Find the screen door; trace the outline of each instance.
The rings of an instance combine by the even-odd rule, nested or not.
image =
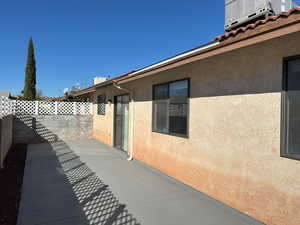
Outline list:
[[[128,142],[129,112],[129,95],[123,95],[119,96],[115,96],[114,103],[115,103],[114,124],[114,147],[115,147],[121,150],[128,152]]]

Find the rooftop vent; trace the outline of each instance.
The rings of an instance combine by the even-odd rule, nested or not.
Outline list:
[[[256,20],[262,17],[267,17],[265,16],[280,14],[281,12],[288,11],[296,5],[290,0],[225,0],[225,31],[229,31],[240,26]]]
[[[93,80],[93,85],[95,85],[106,81],[108,79],[105,77],[94,77]]]

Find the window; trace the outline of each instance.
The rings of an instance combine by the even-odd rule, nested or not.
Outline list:
[[[282,99],[283,97],[282,106],[282,135],[281,144],[282,142],[281,151],[281,155],[285,157],[296,159],[300,159],[300,57],[293,57],[284,60],[284,69],[283,90]]]
[[[101,95],[97,96],[97,108],[98,106],[97,111],[98,115],[105,115],[105,95]]]
[[[188,109],[189,85],[189,79],[182,80],[163,84],[153,85],[153,110],[152,127],[153,131],[176,135],[187,136],[187,129],[188,125],[187,121]]]

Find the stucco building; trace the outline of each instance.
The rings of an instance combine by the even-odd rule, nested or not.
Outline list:
[[[90,95],[94,103],[93,138],[127,152],[129,156],[146,164],[170,176],[267,224],[278,225],[300,225],[300,161],[300,109],[300,28],[300,8],[295,8],[288,12],[262,20],[217,37],[213,42],[150,66],[112,79],[77,92],[76,95]]]

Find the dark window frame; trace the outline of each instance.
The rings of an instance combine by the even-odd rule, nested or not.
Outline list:
[[[106,113],[106,95],[104,94],[100,94],[98,95],[97,96],[97,115],[105,115]],[[100,105],[103,104],[104,110],[103,112],[100,112]],[[101,102],[99,101],[99,97],[103,97],[103,100]]]
[[[190,102],[190,78],[184,78],[182,79],[174,80],[162,83],[160,83],[152,85],[152,122],[151,124],[152,128],[152,132],[163,134],[171,135],[173,136],[185,138],[189,138],[189,120],[190,114],[189,110]],[[187,86],[188,90],[187,91],[187,116],[186,114],[187,121],[186,134],[181,134],[168,131],[170,132],[168,132],[158,131],[154,129],[154,112],[155,94],[155,87],[161,85],[168,85],[168,93],[170,92],[170,88],[169,84],[177,82],[181,82],[179,81],[187,81]],[[170,96],[168,96],[168,99],[170,99]]]
[[[283,71],[282,82],[281,103],[281,125],[280,132],[281,130],[280,141],[280,156],[283,157],[296,160],[300,160],[300,154],[293,154],[289,153],[287,142],[288,140],[287,120],[288,122],[287,106],[287,102],[288,82],[288,62],[295,60],[300,59],[300,55],[295,55],[297,56],[292,56],[283,58]]]

